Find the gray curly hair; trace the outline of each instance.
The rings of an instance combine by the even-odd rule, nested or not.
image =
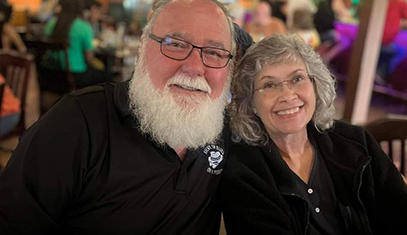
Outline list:
[[[263,68],[267,66],[302,61],[305,65],[309,76],[312,77],[316,95],[316,108],[314,113],[312,119],[317,130],[322,131],[331,128],[334,122],[333,118],[335,111],[334,105],[336,82],[334,77],[323,62],[321,58],[309,45],[296,35],[293,34],[289,35],[276,35],[266,38],[252,46],[237,65],[234,74],[231,91],[232,93],[232,101],[230,106],[231,124],[231,128],[234,134],[236,140],[242,139],[247,143],[253,145],[265,145],[269,142],[269,137],[266,130],[259,117],[254,114],[252,106],[254,91],[254,81],[259,75]]]

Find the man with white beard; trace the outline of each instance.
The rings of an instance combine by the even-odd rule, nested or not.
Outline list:
[[[221,4],[213,0],[164,0],[159,4],[143,32],[139,59],[136,64],[134,74],[129,82],[102,85],[84,89],[68,95],[62,99],[25,133],[9,162],[0,177],[0,234],[186,234],[190,235],[209,234],[219,234],[220,214],[216,191],[227,155],[228,131],[223,130],[224,110],[226,105],[235,48],[232,24]]]

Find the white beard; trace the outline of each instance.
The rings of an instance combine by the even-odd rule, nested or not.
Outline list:
[[[210,95],[211,89],[204,78],[191,78],[184,75],[177,74],[169,80],[162,92],[156,89],[152,83],[143,58],[143,52],[136,63],[134,74],[129,86],[130,107],[133,116],[139,120],[139,128],[142,133],[148,134],[158,143],[162,145],[167,144],[172,148],[183,147],[194,149],[215,142],[219,136],[223,128],[224,109],[227,104],[227,96],[230,85],[230,79],[227,80],[222,95],[213,101],[209,96],[173,94],[169,89],[169,85],[175,83],[179,85],[187,86],[201,89],[207,91]]]

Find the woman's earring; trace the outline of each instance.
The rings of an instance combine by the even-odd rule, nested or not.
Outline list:
[[[257,110],[254,108],[252,109],[254,114],[258,117],[259,116]]]

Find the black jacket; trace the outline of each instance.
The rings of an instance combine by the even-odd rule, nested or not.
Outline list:
[[[332,129],[321,135],[311,123],[308,127],[308,133],[315,141],[331,175],[342,214],[347,218],[346,225],[348,230],[355,234],[399,234],[395,231],[404,231],[407,214],[407,188],[402,179],[401,175],[389,158],[382,150],[379,144],[362,128],[337,121]],[[286,194],[281,190],[286,186],[290,187],[292,183],[290,169],[281,157],[276,146],[272,144],[264,147],[253,147],[239,142],[232,147],[221,183],[221,192],[225,224],[228,235],[241,234],[306,234],[306,230],[309,220],[309,210],[305,201],[301,198],[294,195]]]

